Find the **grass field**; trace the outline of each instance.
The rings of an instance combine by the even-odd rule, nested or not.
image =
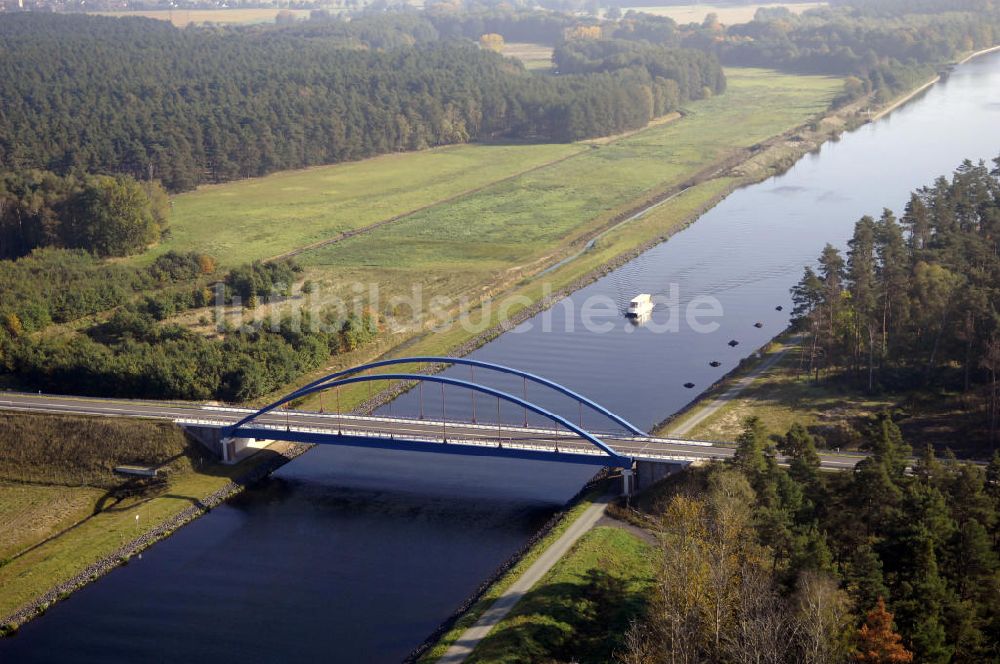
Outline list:
[[[816,384],[802,372],[802,359],[800,346],[778,340],[769,345],[768,352],[785,352],[783,359],[763,373],[744,391],[685,435],[697,439],[733,441],[738,437],[745,419],[750,416],[758,416],[769,431],[784,434],[796,421],[817,432],[829,431],[843,422],[851,422],[892,405],[892,400],[872,398],[851,398],[848,393],[829,384]],[[730,383],[745,372],[741,371],[700,399],[704,402],[727,389]],[[684,422],[686,414],[669,423],[665,430]]]
[[[825,6],[826,2],[792,2],[786,3],[735,4],[731,6],[725,6],[698,4],[667,6],[643,6],[623,8],[623,12],[630,9],[641,12],[670,17],[680,24],[701,23],[709,13],[715,13],[723,25],[734,25],[751,21],[759,8],[783,7],[795,13],[801,13],[809,9]]]
[[[526,281],[542,267],[578,252],[584,238],[616,216],[657,191],[667,190],[724,157],[805,122],[823,112],[842,84],[836,78],[791,76],[763,70],[741,69],[729,71],[730,88],[726,95],[689,104],[685,118],[653,127],[605,145],[534,146],[530,149],[582,151],[574,157],[434,205],[363,235],[298,255],[322,293],[352,300],[355,284],[378,284],[383,304],[391,295],[410,294],[414,284],[423,290],[425,303],[435,296],[467,297],[473,302],[503,292],[536,301],[543,296],[542,280]],[[702,183],[635,222],[603,237],[594,248],[544,278],[554,291],[643,242],[671,233],[739,181],[725,174]],[[200,236],[197,209],[213,212],[226,233],[240,236],[242,225],[226,217],[220,194],[233,193],[234,205],[246,196],[242,192],[281,179],[280,188],[304,186],[323,168],[208,188],[183,196],[186,213],[174,215],[175,238]],[[379,342],[357,353],[336,357],[330,368],[350,365],[383,353],[405,341],[408,354],[441,354],[467,341],[472,334],[458,325],[440,333],[424,334],[426,327],[383,336]],[[249,251],[222,259],[229,263],[275,254],[275,246],[293,246],[282,234],[302,236],[290,222],[297,208],[274,205],[268,214],[256,215],[277,235],[275,240],[260,242],[257,255]],[[364,174],[376,172],[381,159],[330,167],[342,176],[364,180]],[[405,173],[409,164],[426,164],[427,152],[393,156],[394,167]],[[495,150],[492,146],[470,145],[452,149],[465,154]],[[497,309],[475,319],[487,325],[498,321]],[[182,248],[211,252],[211,247],[192,241]],[[345,405],[355,402],[354,389],[343,390]],[[400,190],[391,196],[405,204],[407,192]],[[513,314],[525,306],[518,304],[507,312]]]
[[[403,264],[423,268],[428,258],[465,261],[480,269],[515,264],[524,257],[524,247],[548,249],[579,227],[658,184],[679,179],[736,147],[749,146],[823,111],[841,83],[835,78],[790,76],[758,70],[730,70],[730,92],[717,98],[691,103],[689,116],[678,122],[652,128],[603,147],[580,144],[517,145],[462,145],[297,171],[207,187],[175,197],[169,240],[135,260],[146,263],[167,250],[195,250],[215,255],[224,266],[269,257],[333,237],[339,233],[426,208],[389,228],[310,254],[310,263],[344,268],[353,263],[374,267],[399,265],[399,241],[407,243]],[[476,247],[499,238],[504,246]],[[345,263],[341,256],[345,246],[354,259]],[[587,153],[565,161],[558,160],[583,152]]]
[[[378,285],[380,302],[368,302],[384,313],[388,299],[421,289],[425,306],[435,297],[450,298],[453,303],[464,297],[474,303],[518,287],[545,266],[578,252],[587,236],[658,191],[666,191],[727,156],[805,122],[823,112],[842,85],[837,78],[792,76],[756,69],[730,69],[727,94],[689,104],[684,117],[602,144],[511,146],[465,145],[282,174],[204,188],[175,198],[171,240],[136,260],[143,262],[168,249],[193,250],[216,255],[224,266],[265,258],[326,239],[346,229],[364,227],[398,216],[393,222],[349,239],[302,252],[297,257],[324,297],[355,300],[358,286]],[[694,188],[635,223],[602,238],[593,249],[545,278],[556,289],[642,242],[671,232],[736,181],[724,174]],[[463,343],[472,335],[460,326],[407,347],[443,351]],[[364,355],[380,354],[430,328],[426,320],[363,350]],[[207,312],[194,310],[177,321],[196,327]],[[519,292],[536,301],[542,295],[538,284],[527,285]],[[354,354],[336,358],[334,365],[367,358]]]
[[[747,147],[801,123],[824,110],[841,85],[837,78],[788,76],[760,70],[731,70],[729,91],[723,96],[690,104],[686,118],[654,127],[606,145],[589,147],[585,154],[499,183],[475,193],[424,210],[375,232],[302,254],[300,261],[341,281],[378,282],[392,290],[408,291],[410,284],[420,283],[427,294],[455,296],[473,284],[492,284],[512,273],[528,272],[644,194],[679,182],[731,153],[734,149]]]
[[[458,620],[449,631],[438,640],[433,647],[422,655],[418,661],[424,663],[433,662],[440,658],[457,639],[480,618],[483,614],[569,527],[575,521],[591,506],[596,499],[608,491],[607,481],[599,484],[580,499],[577,504],[570,508],[548,533],[525,553],[510,570],[489,587],[479,600],[472,605]]]
[[[280,10],[276,8],[239,8],[237,9],[189,9],[101,12],[89,12],[98,15],[120,17],[142,17],[168,21],[179,27],[185,27],[192,23],[198,25],[205,23],[228,24],[249,24],[274,22],[275,18]],[[297,18],[308,18],[310,10],[288,10]]]
[[[610,527],[597,527],[586,534],[514,608],[473,652],[467,662],[509,663],[531,661],[607,662],[621,645],[621,637],[628,628],[629,622],[643,613],[655,576],[655,551],[650,545],[624,530]]]
[[[137,258],[136,262],[147,263],[167,250],[196,250],[216,256],[222,265],[229,266],[269,257],[333,237],[344,231],[359,228],[427,206],[584,150],[584,145],[459,145],[412,153],[388,155],[362,161],[273,174],[269,176],[206,187],[174,197],[169,240]]]
[[[0,506],[0,617],[6,616],[83,569],[227,484],[233,476],[244,473],[253,465],[268,460],[267,452],[230,467],[213,463],[198,445],[190,443],[173,425],[146,421],[97,418],[52,417],[26,414],[2,414],[4,428],[0,436]],[[111,465],[126,462],[166,465],[165,480],[145,486],[110,474]],[[129,434],[127,447],[108,438]]]
[[[516,58],[521,61],[528,70],[541,72],[551,70],[553,47],[530,43],[510,42],[504,44],[502,52],[504,56]]]

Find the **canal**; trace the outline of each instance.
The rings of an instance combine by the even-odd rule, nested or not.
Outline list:
[[[251,661],[320,659],[348,662],[398,662],[537,529],[590,475],[593,469],[549,464],[319,447],[282,468],[272,478],[188,526],[23,627],[18,637],[0,642],[0,660],[14,662]],[[890,207],[900,212],[911,190],[951,171],[965,158],[990,159],[1000,154],[1000,53],[972,60],[917,99],[877,123],[864,126],[804,158],[786,174],[736,192],[690,227],[472,355],[477,358],[520,367],[545,375],[597,400],[641,427],[649,427],[677,410],[786,325],[790,308],[789,290],[827,241],[843,247],[858,217]],[[715,298],[722,312],[713,331],[696,330],[683,319],[672,332],[669,317],[704,295]],[[664,303],[643,326],[626,323],[620,315],[629,299],[642,291],[675,298],[676,308]],[[608,330],[587,329],[582,312],[587,301],[607,310]],[[530,399],[577,417],[564,401],[532,390]],[[448,417],[459,417],[472,404],[456,394],[448,400]],[[417,410],[415,392],[393,404],[395,414]],[[495,379],[492,384],[520,393],[523,385]],[[425,409],[440,407],[429,392]],[[588,419],[586,424],[603,429],[606,423]],[[517,420],[519,414],[509,409],[504,418]]]

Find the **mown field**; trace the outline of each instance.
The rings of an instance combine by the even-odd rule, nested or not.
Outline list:
[[[732,25],[751,21],[759,8],[783,7],[795,13],[801,13],[809,9],[825,6],[825,2],[793,2],[785,3],[737,4],[729,6],[724,6],[700,4],[657,6],[642,6],[623,8],[623,12],[630,9],[651,14],[670,17],[680,24],[685,24],[694,22],[701,23],[709,13],[715,13],[718,17],[720,22],[726,25]]]
[[[179,27],[184,27],[193,23],[197,25],[204,23],[233,24],[248,24],[274,22],[275,18],[280,10],[276,8],[240,8],[236,9],[195,9],[151,10],[108,12],[90,12],[97,15],[117,17],[142,17],[168,21]],[[310,10],[288,10],[297,18],[307,18]]]
[[[198,445],[190,442],[174,425],[151,421],[0,413],[0,619],[101,558],[222,487],[233,477],[268,459],[264,453],[234,466],[222,466],[211,461]],[[164,479],[152,482],[119,477],[110,472],[116,464],[166,465]]]
[[[738,149],[750,146],[801,123],[823,111],[842,84],[837,78],[788,76],[761,70],[730,70],[727,94],[691,104],[684,119],[645,130],[605,145],[591,145],[583,155],[493,185],[478,192],[424,210],[368,234],[302,254],[300,262],[341,282],[380,283],[387,290],[408,292],[411,284],[418,283],[430,294],[456,296],[474,284],[489,285],[514,272],[527,273],[649,191],[678,183]]]
[[[206,187],[174,197],[170,235],[164,243],[133,260],[146,264],[167,250],[193,250],[214,255],[224,267],[270,257],[427,206],[584,150],[582,145],[561,144],[557,145],[458,145],[418,152],[383,156],[362,161],[274,174],[269,176]]]
[[[508,42],[504,44],[502,52],[504,56],[516,58],[524,64],[525,68],[531,71],[544,72],[551,70],[553,47],[538,44],[519,42]]]

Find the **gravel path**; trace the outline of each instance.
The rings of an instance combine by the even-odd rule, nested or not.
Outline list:
[[[588,507],[550,547],[487,609],[476,623],[462,634],[438,661],[439,664],[460,664],[499,622],[503,620],[526,593],[565,555],[581,536],[591,529],[603,517],[609,497],[605,496]]]

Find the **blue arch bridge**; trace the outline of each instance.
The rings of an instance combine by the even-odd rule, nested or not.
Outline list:
[[[734,453],[733,445],[685,439],[652,437],[623,418],[582,395],[544,377],[502,365],[465,358],[425,356],[381,360],[333,373],[302,387],[256,411],[248,412],[232,423],[219,427],[221,454],[227,460],[239,457],[241,450],[261,439],[488,457],[503,457],[622,468],[625,491],[633,489],[633,473],[637,468],[644,485],[693,462],[728,458]],[[421,392],[420,413],[418,418],[363,416],[339,412],[307,412],[287,409],[288,404],[311,395],[332,391],[351,384],[401,382]],[[535,394],[539,389],[556,392],[575,404],[579,417],[575,422],[527,399],[529,384]],[[448,420],[444,387],[459,388],[470,393],[472,408],[469,420]],[[524,385],[521,396],[475,382],[476,370],[514,376]],[[397,370],[404,365],[464,365],[470,367],[470,381],[437,374]],[[442,414],[438,418],[424,417],[422,391],[426,383],[440,388]],[[525,414],[518,426],[503,422],[500,415],[502,403],[512,404]],[[583,427],[584,412],[595,413],[609,423],[609,429],[597,432]],[[823,461],[833,467],[853,467],[859,458],[830,456]],[[528,412],[550,423],[544,427],[528,425]],[[476,417],[478,413],[490,413],[486,422]]]
[[[626,492],[634,488],[635,470],[640,484],[646,484],[690,463],[731,458],[735,448],[731,443],[653,437],[599,404],[555,382],[518,369],[472,359],[445,357],[409,357],[372,362],[325,376],[257,410],[171,402],[133,401],[0,392],[0,410],[85,414],[170,420],[184,427],[228,462],[237,461],[273,440],[484,457],[503,457],[621,468]],[[401,384],[420,393],[420,412],[418,418],[368,416],[342,412],[339,406],[339,388],[357,383],[380,383]],[[543,390],[557,393],[575,404],[578,416],[575,422],[527,399],[529,384],[533,395]],[[446,388],[465,390],[471,402],[471,417],[463,420],[447,419]],[[335,392],[336,412],[311,412],[291,409],[287,406],[309,395]],[[503,374],[522,384],[520,396],[476,382],[476,372]],[[413,371],[417,365],[466,365],[470,371],[470,380]],[[850,470],[863,456],[821,453],[821,466],[833,470]],[[441,417],[427,417],[423,407],[423,391],[426,384],[441,390]],[[503,403],[524,413],[519,424],[505,423],[500,416]],[[585,413],[595,414],[608,423],[608,429],[599,431],[583,427]],[[545,426],[529,425],[529,413],[546,422]]]

